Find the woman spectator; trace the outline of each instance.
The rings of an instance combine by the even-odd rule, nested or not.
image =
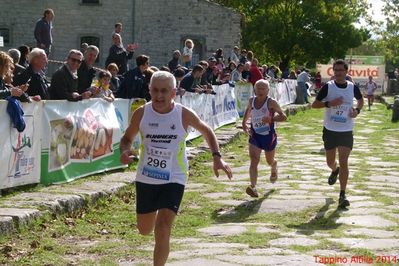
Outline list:
[[[24,93],[28,87],[26,84],[22,86],[18,87],[14,87],[9,84],[12,80],[12,73],[14,69],[12,68],[14,67],[13,60],[8,54],[2,51],[0,51],[0,99],[5,99],[10,96],[19,97],[20,97],[25,94]]]
[[[221,48],[220,48],[216,50],[214,57],[216,58],[217,62],[221,62],[223,65],[224,63],[223,49]]]
[[[19,50],[21,54],[19,62],[20,65],[26,67],[24,68],[28,67],[28,56],[30,52],[30,48],[28,46],[24,45],[23,45],[19,47],[18,46],[18,51]]]

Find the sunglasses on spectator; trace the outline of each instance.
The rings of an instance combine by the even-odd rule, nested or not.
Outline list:
[[[75,63],[79,63],[79,64],[83,62],[83,60],[75,58],[69,57],[70,60]]]

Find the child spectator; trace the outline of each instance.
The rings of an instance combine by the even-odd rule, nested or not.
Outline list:
[[[98,80],[93,83],[90,89],[92,93],[92,98],[102,98],[107,101],[109,102],[113,102],[115,98],[110,88],[110,81],[112,77],[112,74],[108,71],[103,70],[99,72],[98,76]]]
[[[110,63],[107,67],[107,69],[111,74],[112,76],[110,82],[110,88],[113,93],[115,93],[118,89],[121,83],[120,77],[118,75],[119,70],[118,66],[114,63]]]
[[[184,66],[188,68],[191,68],[192,64],[192,59],[194,44],[192,40],[190,39],[186,39],[185,44],[185,46],[183,50],[183,58]]]

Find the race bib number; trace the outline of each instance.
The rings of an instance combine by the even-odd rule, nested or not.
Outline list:
[[[342,123],[346,123],[348,119],[349,115],[349,111],[350,107],[345,105],[339,105],[333,107],[332,106],[330,119],[334,122]]]
[[[255,133],[263,135],[268,135],[270,130],[270,128],[269,124],[265,124],[262,120],[263,116],[259,116],[261,117],[254,117],[252,123],[252,125],[254,129]]]
[[[144,175],[151,178],[163,180],[170,180],[171,174],[172,157],[172,153],[170,150],[161,148],[152,147],[148,147],[145,152],[144,159],[144,165],[142,173]]]

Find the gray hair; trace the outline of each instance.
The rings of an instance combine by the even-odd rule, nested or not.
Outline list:
[[[266,85],[270,90],[270,85],[269,81],[264,79],[262,79],[258,80],[254,85],[254,88],[256,88],[258,84],[261,84]]]
[[[39,48],[35,48],[29,53],[28,58],[29,63],[31,63],[34,58],[44,55],[46,56],[46,54],[44,50]]]
[[[176,87],[176,80],[173,74],[169,72],[165,71],[157,71],[155,72],[154,72],[151,78],[150,82],[149,87],[151,87],[154,80],[168,80],[173,89],[177,88]]]
[[[85,52],[85,54],[91,51],[95,51],[97,55],[98,53],[99,55],[99,48],[97,46],[93,45],[89,45],[85,50],[84,54]]]
[[[17,49],[13,48],[8,50],[8,53],[13,60],[14,64],[17,64],[19,62],[21,55],[20,51]]]
[[[76,54],[83,58],[83,55],[81,51],[75,49],[71,49],[68,54],[68,58],[69,57],[71,56],[69,55]]]

